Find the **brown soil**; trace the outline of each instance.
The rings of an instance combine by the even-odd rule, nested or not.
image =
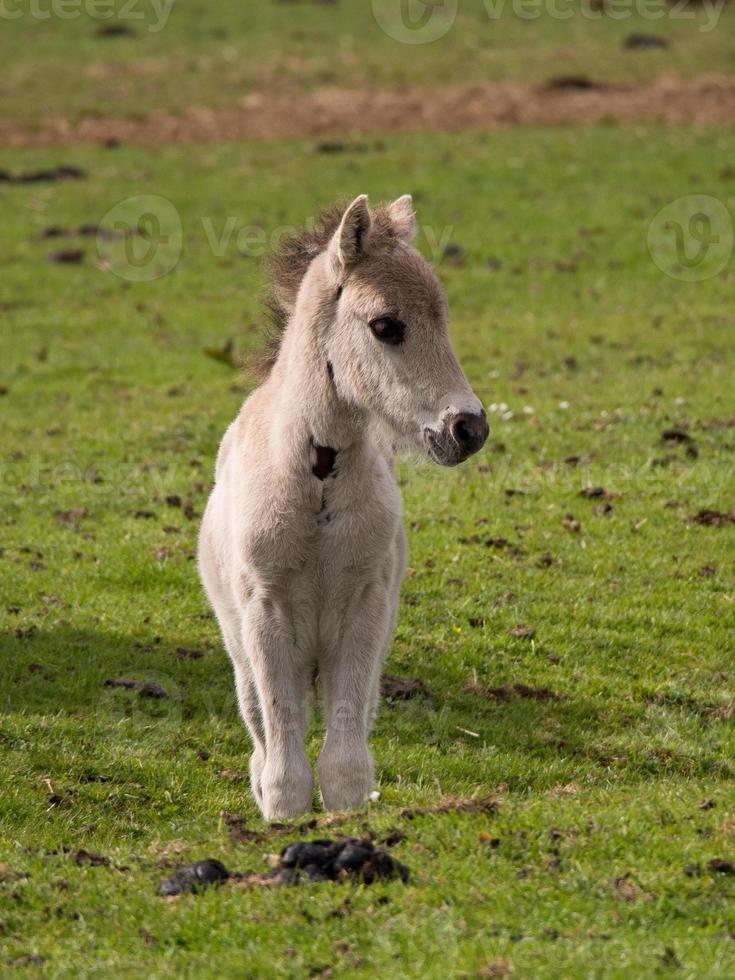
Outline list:
[[[648,85],[576,85],[500,83],[436,88],[408,88],[392,91],[322,89],[309,93],[283,92],[255,93],[243,98],[235,108],[211,110],[194,107],[180,116],[152,113],[143,119],[87,118],[73,125],[63,118],[49,120],[38,130],[0,119],[0,146],[38,146],[109,142],[146,144],[204,142],[267,138],[345,136],[375,133],[459,131],[531,124],[591,123],[602,120],[658,120],[668,123],[735,124],[735,76],[710,75],[690,80],[663,77]]]

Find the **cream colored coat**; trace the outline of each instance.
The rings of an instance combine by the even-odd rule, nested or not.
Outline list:
[[[239,704],[254,744],[250,767],[252,791],[266,819],[289,818],[312,808],[313,778],[304,750],[309,688],[317,669],[324,697],[326,737],[318,762],[321,796],[327,809],[359,807],[372,792],[374,775],[368,736],[378,701],[381,666],[393,636],[406,553],[401,500],[393,469],[391,439],[423,448],[436,462],[452,466],[480,447],[488,434],[484,413],[454,357],[447,337],[445,296],[431,269],[410,243],[413,233],[412,201],[406,196],[372,215],[363,196],[348,208],[326,249],[312,260],[296,294],[276,362],[265,382],[250,396],[223,438],[216,465],[216,480],[202,523],[199,551],[200,572],[234,667]]]

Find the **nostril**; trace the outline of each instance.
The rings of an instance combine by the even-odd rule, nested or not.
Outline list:
[[[472,452],[480,448],[487,439],[489,429],[485,414],[460,413],[452,420],[451,427],[452,436],[462,449]]]
[[[472,437],[471,433],[466,422],[462,417],[454,423],[453,432],[455,438],[460,444],[464,444],[470,441]]]

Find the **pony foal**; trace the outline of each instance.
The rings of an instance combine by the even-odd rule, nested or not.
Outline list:
[[[222,440],[216,464],[216,481],[203,518],[199,546],[199,570],[234,668],[239,705],[253,742],[250,771],[253,796],[267,819],[291,818],[312,808],[313,778],[304,750],[309,685],[316,668],[324,697],[326,736],[318,762],[321,797],[328,810],[361,806],[373,790],[373,763],[367,740],[378,703],[381,667],[394,631],[406,553],[401,501],[393,467],[393,440],[423,450],[439,465],[454,466],[482,447],[489,432],[484,410],[468,384],[449,344],[445,294],[427,262],[412,246],[414,217],[410,195],[370,211],[364,195],[345,208],[334,208],[313,229],[284,240],[272,263],[274,302],[283,327],[267,378],[249,397]]]

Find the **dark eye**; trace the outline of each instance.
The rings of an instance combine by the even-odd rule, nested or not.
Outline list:
[[[382,342],[396,346],[403,342],[406,329],[406,325],[402,321],[389,317],[380,317],[370,322],[370,327],[375,337]]]

